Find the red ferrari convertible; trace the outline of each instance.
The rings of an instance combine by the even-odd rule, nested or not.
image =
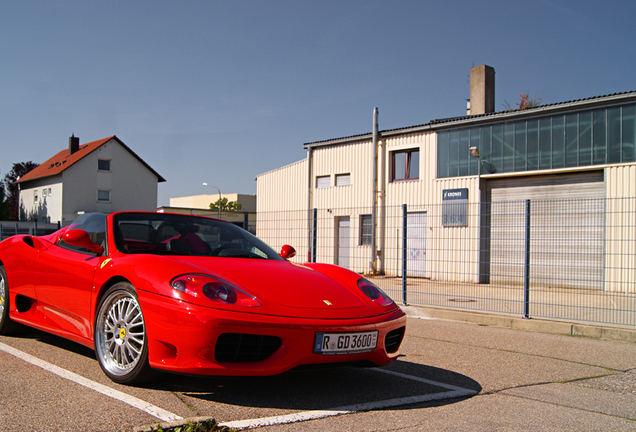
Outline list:
[[[405,332],[406,316],[397,305],[373,283],[356,273],[333,265],[310,263],[301,265],[288,261],[295,253],[292,247],[284,246],[280,254],[246,231],[228,222],[196,216],[143,212],[121,212],[108,215],[89,213],[79,216],[72,225],[53,234],[40,237],[16,235],[0,243],[0,334],[9,334],[20,323],[61,336],[95,349],[99,364],[108,377],[116,382],[130,384],[145,379],[152,368],[186,374],[217,375],[273,375],[298,367],[332,364],[355,365],[383,365],[395,360]]]

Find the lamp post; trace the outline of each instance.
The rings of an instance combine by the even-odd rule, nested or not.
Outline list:
[[[482,284],[482,273],[486,271],[482,271],[482,239],[482,208],[481,173],[481,166],[482,162],[481,160],[479,151],[477,147],[470,147],[469,150],[471,156],[477,158],[478,162],[478,222],[480,243],[479,250],[479,265],[477,273],[477,282]]]
[[[478,160],[478,180],[480,180],[481,164],[480,154],[478,148],[476,147],[470,147],[469,150],[471,156],[476,157]]]
[[[219,197],[218,214],[218,218],[221,219],[221,192],[219,188],[215,186],[207,184],[208,183],[203,183],[203,186],[206,186],[214,188],[218,191]]]

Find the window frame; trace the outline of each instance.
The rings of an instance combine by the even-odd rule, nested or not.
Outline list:
[[[351,185],[351,174],[349,173],[342,173],[340,174],[336,174],[335,177],[335,185],[336,187],[349,186]],[[339,184],[339,179],[347,179],[347,182],[343,184]]]
[[[316,189],[325,189],[331,187],[331,175],[323,175],[321,176],[317,175],[316,178],[316,183],[315,185]],[[321,178],[322,180],[326,179],[328,180],[328,184],[326,185],[320,186],[320,182]]]
[[[111,172],[111,159],[98,159],[98,171],[105,172]],[[109,168],[105,169],[99,165],[102,163],[107,163]]]
[[[420,179],[419,173],[420,169],[419,157],[420,151],[420,147],[415,148],[396,150],[391,152],[390,181],[391,182],[415,181]],[[396,156],[400,155],[405,154],[404,178],[396,178]],[[418,153],[417,166],[417,177],[412,177],[410,172],[411,166],[412,156],[414,153]]]
[[[373,223],[371,214],[360,214],[359,217],[359,227],[358,246],[372,246],[373,234]],[[365,231],[365,227],[369,231],[367,234]],[[367,225],[364,221],[368,221]]]
[[[100,202],[111,202],[111,190],[102,189],[98,189],[97,192],[97,201]],[[108,199],[101,199],[100,196],[100,192],[107,192],[108,194]]]

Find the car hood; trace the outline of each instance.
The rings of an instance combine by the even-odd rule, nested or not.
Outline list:
[[[305,265],[301,265],[283,261],[252,259],[228,258],[188,257],[187,262],[195,271],[212,275],[233,283],[259,299],[263,306],[252,312],[276,315],[315,318],[346,318],[372,316],[387,312],[394,308],[381,307],[368,299],[356,285],[360,276],[350,271],[338,268],[335,275],[329,275]]]

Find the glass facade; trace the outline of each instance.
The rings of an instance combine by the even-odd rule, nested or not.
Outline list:
[[[554,115],[441,131],[437,135],[437,173],[439,178],[478,175],[479,159],[482,163],[482,174],[554,169],[636,161],[636,103],[617,106]],[[477,147],[481,158],[470,156],[469,147]]]

